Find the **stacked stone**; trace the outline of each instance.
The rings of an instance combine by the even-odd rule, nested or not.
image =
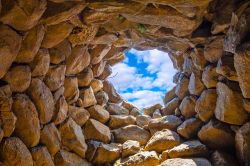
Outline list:
[[[160,165],[164,166],[173,165],[237,165],[237,161],[242,165],[250,165],[250,132],[249,115],[250,81],[248,71],[250,65],[249,56],[249,8],[250,3],[239,0],[226,1],[214,0],[190,0],[185,1],[159,0],[129,0],[125,2],[118,1],[66,0],[0,0],[0,165],[8,166],[53,165],[60,166],[116,165],[123,166],[140,165],[147,166]],[[159,103],[144,109],[144,116],[137,107],[123,100],[111,83],[107,79],[112,73],[111,67],[125,58],[123,52],[131,48],[143,50],[156,48],[168,52],[174,66],[178,71],[173,80],[178,85],[167,93],[164,99],[164,108]],[[237,160],[233,156],[237,153]]]

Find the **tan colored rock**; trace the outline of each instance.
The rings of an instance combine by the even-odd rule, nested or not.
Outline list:
[[[92,88],[94,93],[96,93],[101,90],[102,90],[103,86],[103,85],[102,81],[97,79],[93,79],[90,84],[90,85]]]
[[[176,108],[179,106],[180,102],[179,98],[177,97],[171,100],[167,103],[165,104],[165,108],[163,108],[163,115],[173,115]]]
[[[62,144],[68,148],[69,150],[74,152],[83,158],[85,157],[85,155],[87,148],[87,144],[85,143],[85,139],[81,128],[75,121],[70,118],[65,122],[65,123],[61,125],[59,129],[62,140]]]
[[[176,89],[176,87],[174,87],[166,93],[163,100],[164,104],[166,104],[176,97],[175,91]]]
[[[104,34],[100,36],[95,36],[95,37],[91,43],[96,44],[100,44],[98,45],[105,44],[109,44],[107,45],[111,44],[117,40],[118,40],[118,39],[117,35],[111,33],[108,33]]]
[[[134,125],[136,122],[136,118],[130,115],[110,115],[110,121],[109,119],[108,125],[111,129],[115,129],[129,125]]]
[[[217,83],[217,92],[218,96],[216,104],[215,113],[215,117],[219,120],[230,124],[241,125],[248,121],[249,117],[248,113],[244,110],[243,104],[243,100],[241,94],[229,88],[226,84],[222,83]]]
[[[1,142],[4,136],[4,132],[2,128],[0,128],[0,142]]]
[[[88,148],[86,154],[86,158],[88,161],[92,161],[95,156],[96,150],[97,152],[98,147],[100,147],[101,143],[102,142],[91,140],[87,142]]]
[[[30,64],[31,71],[32,73],[32,77],[38,77],[46,75],[47,71],[48,73],[50,62],[50,57],[49,53],[47,49],[40,49],[36,55],[34,59]]]
[[[98,164],[107,164],[112,163],[117,160],[120,156],[121,151],[121,147],[118,147],[120,146],[114,143],[108,144],[104,144],[102,143],[98,148],[95,154],[93,161],[93,163]]]
[[[162,153],[162,160],[165,160],[169,158],[179,158],[196,157],[206,157],[208,154],[208,150],[205,145],[201,143],[201,142],[197,140],[192,140],[194,141],[189,141],[181,143],[180,145],[176,146],[171,149],[167,150]]]
[[[34,163],[35,166],[41,166],[45,165],[54,166],[53,160],[52,159],[47,148],[44,146],[38,146],[36,147],[35,147],[31,149],[31,153]]]
[[[190,77],[188,88],[189,89],[189,93],[193,95],[199,96],[205,88],[205,87],[202,81],[201,80],[200,76],[197,74],[192,73]]]
[[[181,166],[185,165],[190,166],[212,166],[210,162],[207,159],[203,158],[194,158],[186,159],[180,158],[177,158],[173,159],[169,159],[160,164],[160,166]]]
[[[180,144],[180,139],[179,135],[176,132],[166,129],[159,131],[155,133],[154,134],[147,143],[144,149],[147,151],[155,151],[159,153],[160,153],[165,150],[170,149]]]
[[[157,118],[161,118],[162,116],[161,112],[158,108],[153,114],[152,117],[153,119]]]
[[[112,74],[112,69],[110,65],[108,64],[106,64],[102,73],[98,78],[102,80],[104,80],[109,76]]]
[[[147,126],[152,118],[148,115],[140,115],[136,116],[136,124],[141,127],[146,126]]]
[[[89,107],[88,110],[89,113],[91,118],[96,120],[104,124],[105,123],[109,120],[110,115],[108,111],[103,108],[103,107],[99,105],[96,105]]]
[[[79,98],[82,99],[83,103],[83,107],[89,107],[95,105],[97,102],[95,98],[94,93],[91,87],[88,87],[90,88],[80,90],[80,93]]]
[[[109,98],[106,92],[102,91],[101,91],[97,93],[96,92],[95,97],[97,101],[97,104],[103,106],[103,107],[106,106],[107,102],[108,102]]]
[[[1,63],[0,70],[0,78],[2,78],[6,73],[10,67],[12,63],[16,57],[18,53],[21,46],[21,42],[22,38],[13,30],[9,27],[5,25],[1,25],[0,28],[0,35],[1,43],[5,44],[3,45],[1,45],[0,48],[0,65]]]
[[[140,143],[137,141],[131,140],[127,140],[129,141],[124,142],[122,146],[122,158],[124,158],[135,154],[139,152],[140,150]]]
[[[97,45],[95,48],[94,48],[90,50],[91,60],[91,64],[93,64],[94,65],[99,63],[109,51],[112,48],[108,45],[102,44]]]
[[[37,26],[33,28],[25,34],[20,50],[15,60],[15,62],[22,63],[28,63],[32,61],[37,53],[40,47],[45,33],[45,29],[43,25],[37,25]]]
[[[74,153],[69,152],[65,150],[60,150],[55,156],[55,165],[58,166],[92,166],[92,164],[91,164],[84,159],[83,159],[79,156]]]
[[[29,67],[30,66],[17,66],[10,68],[8,72],[6,74],[3,79],[4,80],[9,84],[12,91],[13,92],[23,92],[28,89],[29,86],[31,81],[31,71]]]
[[[71,32],[73,28],[73,25],[69,23],[65,22],[60,23],[55,25],[48,26],[43,40],[42,43],[42,47],[47,48],[51,48],[57,45],[63,41],[64,39],[68,37]]]
[[[175,94],[180,98],[178,99],[183,99],[184,97],[188,95],[188,91],[189,79],[185,77],[183,77],[177,85],[175,90]]]
[[[216,151],[212,154],[211,159],[211,161],[213,165],[214,166],[237,166],[239,165],[236,158],[233,156],[227,153],[220,151]]]
[[[92,140],[97,140],[105,143],[109,143],[111,139],[111,135],[110,130],[108,127],[101,123],[93,119],[89,119],[86,124],[84,128],[84,133],[87,140],[94,139]]]
[[[195,114],[196,113],[195,110],[196,99],[192,96],[186,96],[182,101],[179,107],[180,110],[182,115],[187,118],[193,117]]]
[[[206,66],[202,74],[202,81],[206,87],[207,88],[215,88],[218,81],[218,77],[219,75],[216,71],[216,67],[212,66],[213,65],[210,65]]]
[[[164,129],[175,130],[176,130],[178,126],[182,123],[182,120],[179,118],[173,115],[166,115],[168,116],[164,116],[161,118],[153,119],[149,122],[148,126],[150,130],[150,131],[153,135],[156,131],[160,131]]]
[[[163,108],[162,107],[162,105],[158,103],[159,104],[156,104],[152,106],[145,108],[144,109],[144,114],[147,115],[152,116],[155,110]]]
[[[187,139],[189,139],[197,136],[197,134],[202,125],[202,121],[199,119],[195,118],[191,118],[186,120],[177,128],[177,133],[181,136]]]
[[[77,75],[78,83],[79,87],[84,87],[89,86],[91,82],[94,77],[93,78],[93,73],[90,67],[85,69],[83,71]]]
[[[1,163],[2,161],[4,165],[12,165],[29,166],[33,166],[33,162],[32,157],[28,149],[22,141],[17,137],[9,137],[0,145],[0,149]]]
[[[76,102],[79,97],[79,92],[80,94],[78,87],[78,82],[76,77],[65,77],[64,84],[64,88],[65,88],[64,92],[63,96],[64,94],[66,101],[69,103],[67,104],[71,104],[75,102]]]
[[[68,105],[66,101],[64,96],[61,96],[56,103],[55,108],[54,114],[52,118],[53,123],[56,125],[60,124],[67,118],[68,110]]]
[[[160,164],[159,159],[155,151],[143,151],[124,159],[121,159],[115,162],[114,166],[158,166]]]
[[[103,61],[99,62],[99,63],[95,65],[94,64],[92,68],[93,72],[93,76],[95,77],[99,77],[102,73],[103,72],[107,61]]]
[[[90,63],[90,55],[87,47],[83,45],[80,45],[73,48],[70,55],[66,58],[66,74],[68,75],[77,74],[84,70]]]
[[[203,126],[199,132],[198,131],[198,136],[201,142],[208,146],[208,147],[217,149],[224,148],[232,148],[234,145],[234,134],[233,132],[228,125],[217,120],[213,119],[209,121],[210,122]],[[222,138],[224,139],[221,139]]]
[[[109,103],[106,109],[107,109],[107,110],[110,114],[111,115],[129,115],[129,111],[121,106],[117,104],[111,103]]]
[[[86,122],[89,118],[90,116],[89,112],[85,109],[80,107],[70,106],[69,107],[68,112],[68,116],[72,118],[78,125],[82,127]]]
[[[30,96],[36,107],[39,114],[40,123],[43,124],[48,123],[52,118],[55,107],[55,105],[52,93],[51,92],[47,86],[39,79],[35,79],[37,78],[33,79],[32,78],[31,84],[28,90],[28,92]]]
[[[194,65],[197,69],[202,70],[205,68],[207,62],[204,56],[204,48],[194,48],[192,52],[190,54],[190,58],[191,56]]]
[[[67,40],[65,40],[63,41],[54,47],[53,47],[49,49],[50,57],[50,62],[54,64],[58,64],[64,61],[65,61],[65,60],[71,53],[71,46],[69,41]]]
[[[1,127],[4,133],[4,137],[10,137],[14,131],[15,130],[15,126],[17,119],[13,112],[7,111],[1,111],[0,113]]]
[[[59,65],[57,66],[50,66],[50,67],[47,73],[44,81],[45,83],[51,91],[55,91],[59,89],[64,84],[65,76],[66,66],[64,65]]]
[[[250,100],[248,99],[243,99],[243,105],[245,110],[249,113],[250,113]]]
[[[206,60],[212,63],[217,62],[219,60],[223,53],[223,47],[224,39],[223,37],[219,37],[217,38],[212,38],[207,42],[209,43],[205,45],[204,52],[204,56]]]
[[[204,122],[206,122],[210,120],[213,117],[217,99],[217,94],[215,89],[210,89],[203,91],[200,97],[197,99],[195,107],[195,111],[200,119]]]
[[[138,109],[140,108],[138,108],[134,105],[131,103],[127,101],[123,100],[122,105],[123,107],[130,111],[135,108]]]
[[[37,111],[35,106],[29,98],[29,97],[24,94],[19,94],[15,95],[12,107],[12,110],[17,118],[15,130],[15,134],[20,138],[27,147],[33,147],[39,143],[40,135],[40,125]]]
[[[108,94],[109,100],[109,101],[113,103],[117,103],[121,101],[122,100],[121,97],[116,91],[114,87],[109,81],[105,80],[104,82],[103,80],[103,90]]]
[[[61,144],[61,137],[59,132],[55,125],[56,124],[51,123],[46,125],[45,125],[43,129],[41,131],[41,137],[40,142],[45,145],[46,145],[47,148],[50,154],[53,156],[60,150]]]
[[[150,133],[142,128],[136,125],[130,125],[117,129],[113,130],[114,138],[115,138],[115,142],[122,143],[126,142],[128,140],[133,140],[138,141],[141,145],[145,145],[150,138]]]
[[[135,108],[134,108],[130,111],[130,115],[137,117],[139,115],[141,115],[141,113],[139,109]]]
[[[13,100],[11,94],[12,96],[12,92],[11,89],[9,85],[4,85],[6,86],[1,86],[0,89],[0,110],[1,110],[0,112],[7,112],[11,111],[11,107],[12,107]]]
[[[247,122],[236,132],[235,141],[236,153],[239,160],[242,165],[249,165],[250,161],[250,153],[249,149],[250,145],[250,141],[249,137],[250,133],[250,123],[248,122]]]

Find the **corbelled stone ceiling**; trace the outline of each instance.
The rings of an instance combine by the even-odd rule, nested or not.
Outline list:
[[[59,0],[0,0],[0,165],[7,166],[96,166],[100,165],[133,166],[239,166],[250,166],[250,124],[249,120],[250,102],[250,0],[244,0]],[[126,58],[123,52],[131,48],[142,50],[157,49],[168,53],[175,67],[178,71],[174,77],[175,87],[166,93],[163,105],[157,104],[144,109],[143,115],[138,108],[125,100],[117,93],[114,87],[107,79],[112,72],[111,67]]]

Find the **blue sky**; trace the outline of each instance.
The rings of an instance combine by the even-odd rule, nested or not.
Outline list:
[[[125,53],[127,58],[122,62],[113,66],[113,73],[109,79],[113,84],[122,97],[132,103],[141,108],[149,106],[156,103],[161,103],[162,105],[162,100],[166,92],[176,85],[173,82],[173,76],[176,72],[169,57],[167,53],[156,50],[140,51],[132,49]]]

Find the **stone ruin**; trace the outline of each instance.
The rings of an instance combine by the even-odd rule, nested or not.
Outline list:
[[[250,124],[249,120],[250,102],[250,0],[244,0],[59,0],[0,0],[0,166],[96,166],[100,165],[131,166],[212,166],[250,166]],[[125,56],[123,52],[131,48],[140,50],[157,49],[168,53],[175,67],[178,71],[174,77],[174,81],[177,85],[171,91],[167,92],[164,101],[164,106],[157,104],[144,109],[144,115],[140,114],[139,109],[121,98],[113,86],[107,79],[112,72],[111,67],[123,60]]]

